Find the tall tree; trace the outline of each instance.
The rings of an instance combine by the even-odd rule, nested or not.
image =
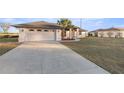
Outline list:
[[[75,25],[72,24],[72,21],[66,18],[62,18],[59,20],[57,22],[59,25],[63,27],[63,31],[62,31],[62,38],[64,38],[64,36],[66,36],[66,31],[69,31],[70,36],[69,37],[70,39],[74,38],[75,29],[79,27],[76,27]],[[73,34],[71,35],[71,34]],[[70,29],[71,29],[71,30]],[[70,31],[69,30],[70,30]],[[71,36],[72,36],[72,37]]]
[[[61,26],[62,26],[65,31],[70,29],[72,27],[72,23],[71,20],[70,20],[66,18],[62,18],[56,22]]]
[[[61,18],[61,19],[57,21],[57,25],[58,23],[62,28],[63,26],[62,36],[62,38],[63,40],[65,35],[66,37],[66,31],[70,29],[71,27],[72,29],[72,24],[71,20],[70,20],[66,18]]]
[[[8,23],[0,23],[0,27],[3,29],[4,33],[7,33],[10,27],[10,24]]]

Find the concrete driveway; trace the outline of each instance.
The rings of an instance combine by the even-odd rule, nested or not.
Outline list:
[[[82,74],[80,73],[89,74],[103,74],[108,73],[108,72],[91,62],[81,56],[65,46],[57,42],[53,41],[43,41],[41,42],[27,42],[14,49],[0,57],[0,73],[7,74]]]

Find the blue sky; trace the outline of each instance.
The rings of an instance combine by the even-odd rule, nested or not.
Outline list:
[[[81,19],[82,21],[82,28],[90,31],[101,28],[117,27],[124,27],[124,18],[83,18]],[[56,23],[59,18],[0,18],[0,23],[5,23],[16,24],[29,22],[42,21],[52,22]],[[79,26],[80,26],[80,22],[80,18],[69,18],[72,22],[74,25]],[[17,32],[17,29],[16,29],[12,27],[9,29],[9,32]],[[1,27],[0,30],[1,31],[2,31]]]

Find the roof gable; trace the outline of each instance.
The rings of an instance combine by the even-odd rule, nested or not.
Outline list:
[[[51,23],[43,21],[38,21],[40,22],[33,22],[21,24],[19,24],[11,25],[17,28],[37,28],[50,29],[61,29],[62,27],[55,23]]]

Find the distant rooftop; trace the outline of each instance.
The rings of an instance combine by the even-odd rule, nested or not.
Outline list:
[[[104,29],[98,29],[90,32],[94,32],[105,31],[124,31],[124,28],[121,28],[114,27],[110,28]]]

